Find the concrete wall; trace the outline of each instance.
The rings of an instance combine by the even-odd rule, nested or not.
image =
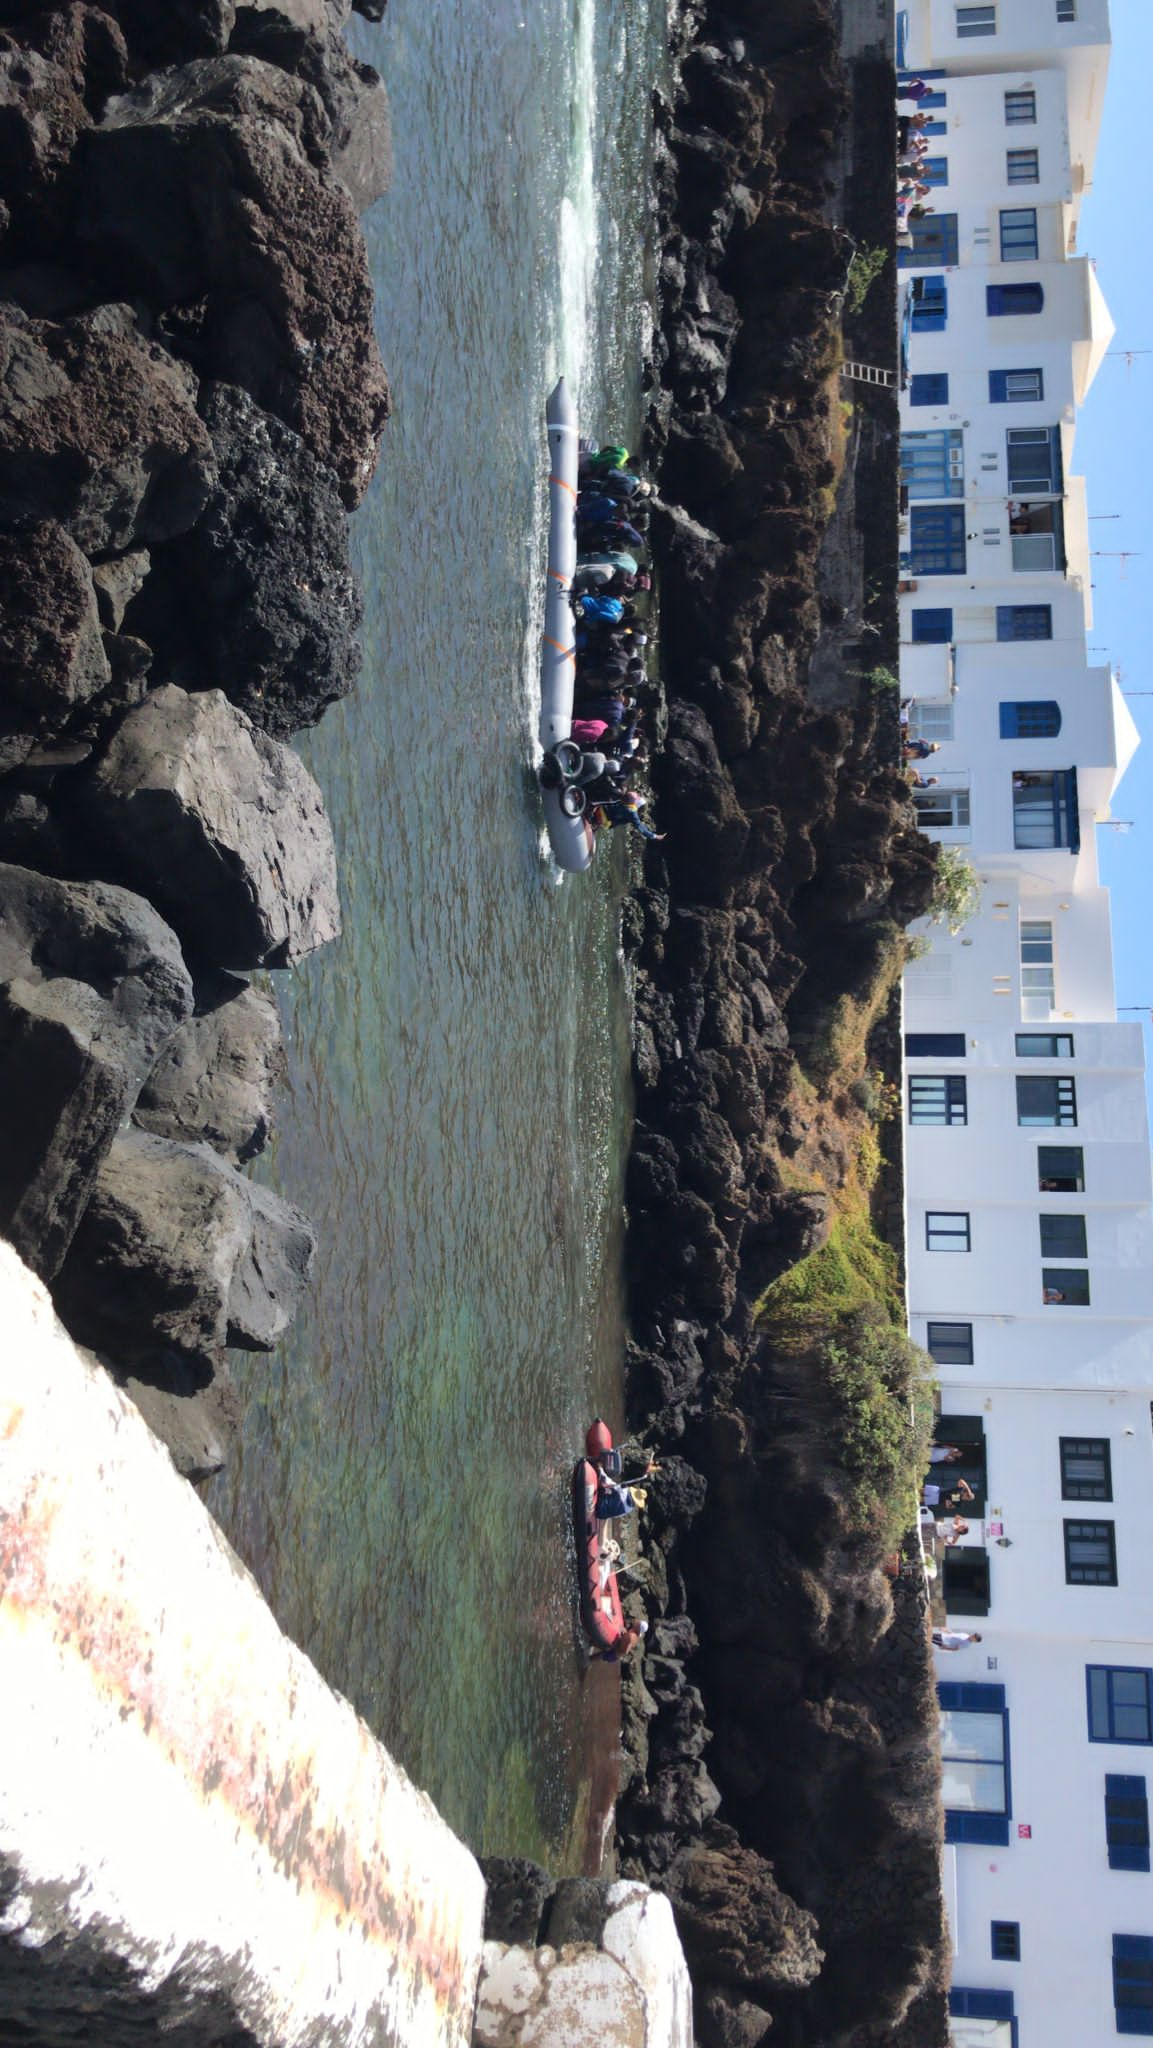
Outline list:
[[[99,1368],[84,1362],[56,1322],[45,1290],[0,1243],[0,1865],[8,1882],[3,1926],[23,1965],[46,1947],[66,1978],[69,1949],[83,1949],[93,1990],[93,2037],[112,2048],[116,2027],[99,2022],[104,1986],[166,2016],[212,2013],[215,2042],[232,2026],[279,2048],[363,2043],[460,2048],[471,2039],[485,1891],[477,1863],[357,1717],[278,1628],[259,1591],[134,1409]],[[53,1973],[14,1972],[26,2012],[56,2001]],[[8,1976],[0,1953],[0,2014]]]

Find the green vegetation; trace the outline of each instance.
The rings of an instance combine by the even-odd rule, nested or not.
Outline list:
[[[829,1449],[848,1477],[847,1500],[856,1529],[878,1536],[884,1549],[893,1548],[916,1519],[920,1476],[927,1467],[934,1417],[932,1361],[875,1306],[845,1314],[816,1347],[815,1358],[828,1411]]]
[[[972,864],[962,850],[956,847],[942,846],[939,851],[934,889],[928,914],[932,923],[945,923],[951,935],[956,935],[977,909],[979,904],[979,883]]]
[[[898,676],[884,665],[878,665],[869,672],[865,679],[870,689],[876,693],[900,691],[900,684]]]
[[[907,957],[907,941],[903,929],[895,924],[877,922],[874,939],[875,961],[863,995],[845,993],[832,1000],[799,1051],[806,1073],[821,1088],[847,1090],[867,1072],[867,1042],[903,972]]]
[[[851,314],[859,313],[872,286],[884,269],[888,252],[883,246],[857,248],[850,265],[845,291],[845,308]]]

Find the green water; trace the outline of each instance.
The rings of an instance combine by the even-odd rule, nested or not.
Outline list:
[[[282,1620],[476,1849],[537,1854],[562,1867],[587,1862],[591,1772],[615,1744],[613,1675],[586,1669],[574,1633],[567,1478],[591,1413],[620,1416],[622,1175],[628,1125],[628,1000],[618,948],[620,848],[584,877],[560,878],[546,855],[532,769],[544,546],[546,393],[561,370],[575,383],[584,419],[607,439],[636,430],[645,308],[644,203],[649,94],[662,55],[663,11],[647,1],[538,0],[533,7],[393,0],[382,28],[355,27],[356,49],[380,67],[392,96],[396,174],[392,193],[366,218],[382,343],[397,402],[376,482],[352,529],[367,600],[362,687],[300,746],[326,794],[339,845],[345,937],[278,983],[291,1069],[268,1177],[312,1215],[322,1240],[314,1286],[289,1343],[272,1359],[237,1359],[247,1409],[241,1448],[210,1502]]]

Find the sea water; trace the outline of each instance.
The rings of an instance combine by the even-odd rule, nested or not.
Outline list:
[[[314,1218],[321,1242],[313,1287],[289,1342],[272,1358],[236,1359],[246,1410],[240,1447],[209,1501],[286,1626],[478,1851],[534,1853],[570,1869],[593,1864],[616,1740],[613,1674],[587,1667],[574,1633],[567,1479],[591,1414],[620,1418],[622,1177],[629,1118],[627,990],[619,952],[620,848],[606,844],[591,875],[562,878],[548,858],[534,778],[546,499],[545,397],[561,372],[575,389],[584,425],[604,439],[633,438],[642,412],[640,369],[649,315],[647,176],[650,95],[664,60],[664,8],[652,0],[392,0],[381,27],[354,23],[353,44],[386,78],[394,123],[395,183],[366,218],[380,338],[396,399],[377,478],[351,529],[367,607],[359,693],[299,744],[325,793],[339,846],[345,937],[278,983],[290,1059],[278,1140],[261,1171]]]

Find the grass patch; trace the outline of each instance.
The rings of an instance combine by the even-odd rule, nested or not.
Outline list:
[[[895,925],[884,925],[878,933],[874,971],[868,979],[864,995],[843,993],[830,1002],[798,1050],[808,1077],[821,1088],[830,1089],[839,1083],[845,1091],[867,1074],[867,1043],[907,962],[908,944],[904,931]]]
[[[770,1325],[778,1348],[794,1350],[806,1348],[815,1330],[823,1330],[848,1314],[877,1307],[891,1324],[904,1323],[904,1306],[896,1253],[876,1232],[870,1215],[869,1188],[858,1161],[853,1166],[843,1186],[832,1194],[833,1218],[828,1241],[772,1282],[758,1304],[758,1317]],[[873,1137],[878,1169],[881,1149]]]
[[[815,1358],[827,1412],[829,1452],[846,1474],[846,1501],[855,1531],[877,1538],[884,1549],[895,1547],[916,1519],[921,1476],[927,1468],[934,1418],[932,1362],[909,1338],[876,1308],[846,1313],[817,1344]]]

